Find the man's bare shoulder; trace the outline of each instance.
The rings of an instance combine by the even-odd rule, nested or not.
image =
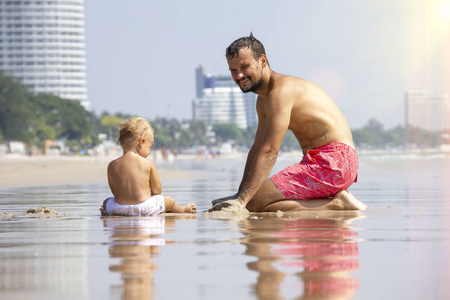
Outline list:
[[[326,143],[337,141],[352,145],[352,140],[351,133],[346,120],[342,113],[336,104],[324,90],[314,83],[308,80],[292,76],[277,74],[274,81],[279,88],[278,97],[284,97],[292,105],[289,129],[293,132],[304,151],[310,149],[320,146]]]
[[[305,79],[289,75],[273,72],[272,79],[272,86],[269,93],[268,97],[282,97],[284,98],[289,97],[293,97],[298,98],[305,94],[312,88],[314,88],[315,85],[311,82]]]

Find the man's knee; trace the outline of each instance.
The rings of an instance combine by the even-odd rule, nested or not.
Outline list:
[[[251,212],[262,212],[264,211],[264,207],[262,207],[261,202],[261,201],[256,200],[255,197],[247,203],[246,208]]]
[[[266,212],[265,208],[272,203],[281,200],[285,199],[282,193],[278,189],[274,183],[269,179],[267,179],[255,195],[247,205],[246,207],[249,211],[254,212]]]

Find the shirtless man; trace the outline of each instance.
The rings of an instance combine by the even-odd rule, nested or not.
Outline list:
[[[222,202],[218,199],[212,202],[217,204],[209,211],[220,210],[231,205],[245,207],[252,212],[277,211],[320,210],[361,210],[369,208],[348,193],[347,188],[357,179],[358,156],[354,147],[351,131],[344,116],[332,99],[321,89],[313,83],[303,79],[274,72],[270,67],[263,44],[251,35],[232,42],[226,50],[226,56],[230,71],[233,79],[243,92],[255,92],[258,96],[256,106],[259,121],[254,142],[248,154],[243,176],[238,192],[233,199]],[[284,137],[288,129],[293,132],[303,151],[304,157],[301,162],[288,167],[268,179],[276,160]],[[232,198],[227,196],[221,200]]]

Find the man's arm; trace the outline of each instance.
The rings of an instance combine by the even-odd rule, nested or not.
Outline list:
[[[277,95],[268,96],[265,101],[260,100],[257,104],[258,115],[260,120],[258,127],[259,132],[254,140],[258,139],[259,149],[254,149],[254,157],[251,161],[247,161],[250,165],[245,181],[242,182],[238,197],[241,205],[245,207],[268,177],[276,161],[284,136],[289,126],[292,106],[290,99],[283,99],[278,92]]]

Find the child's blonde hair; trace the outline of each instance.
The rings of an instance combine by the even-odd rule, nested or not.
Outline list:
[[[150,124],[146,119],[138,117],[134,117],[122,122],[119,126],[119,137],[118,141],[122,147],[131,145],[141,138],[153,138],[154,131]]]

